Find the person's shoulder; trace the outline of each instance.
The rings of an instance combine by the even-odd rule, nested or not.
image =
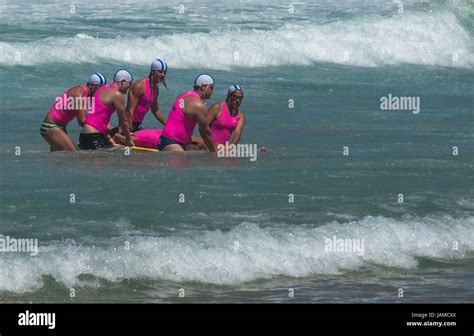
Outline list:
[[[205,112],[207,109],[205,103],[200,99],[196,97],[192,96],[187,96],[189,97],[185,97],[185,110],[191,112],[191,111],[196,112],[199,110],[200,111]]]
[[[195,105],[199,105],[203,104],[204,106],[204,103],[200,98],[193,95],[188,95],[183,98],[187,103],[191,103]]]
[[[67,90],[68,95],[80,96],[84,95],[84,91],[82,86],[81,85],[77,85],[77,86],[72,87]]]
[[[124,99],[124,95],[121,93],[119,89],[114,89],[106,93],[110,94],[113,99],[118,99],[122,100]],[[109,87],[108,89],[110,89]]]
[[[143,86],[145,83],[145,78],[141,78],[137,80],[133,83],[133,86]]]
[[[140,92],[145,90],[145,79],[143,78],[136,81],[132,84],[132,90],[135,92]]]
[[[220,109],[222,104],[222,102],[216,102],[212,104],[209,109]]]

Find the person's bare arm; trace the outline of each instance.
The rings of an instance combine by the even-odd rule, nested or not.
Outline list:
[[[206,116],[208,125],[211,125],[213,121],[217,118],[219,113],[220,113],[222,108],[220,103],[215,103],[211,105],[207,111]]]
[[[132,145],[129,124],[127,118],[126,111],[124,103],[124,98],[122,94],[118,92],[117,91],[112,99],[112,102],[116,109],[119,121],[119,125],[122,131],[122,132],[126,139],[126,145]]]
[[[213,152],[217,151],[216,150],[215,146],[211,138],[211,134],[208,123],[206,107],[202,101],[198,101],[194,99],[187,101],[186,97],[185,100],[186,105],[184,111],[189,115],[195,118],[199,126],[199,131],[201,135],[202,139],[206,145],[209,151]]]
[[[245,115],[243,112],[239,112],[240,118],[238,123],[233,133],[232,138],[231,144],[237,144],[239,141],[244,128],[246,119],[245,120]]]
[[[111,129],[110,129],[108,133],[108,137],[109,141],[113,144],[118,144],[125,145],[126,141],[125,137],[120,133],[120,127],[115,127]]]
[[[113,137],[117,143],[122,145],[126,145],[126,140],[125,136],[124,136],[118,132],[116,133],[115,133]]]
[[[158,96],[155,101],[152,104],[151,108],[152,112],[155,117],[161,124],[165,125],[167,119],[163,112],[160,110],[158,102]]]
[[[128,100],[127,104],[126,115],[127,121],[129,126],[133,125],[133,118],[138,102],[139,98],[144,94],[145,90],[145,85],[144,81],[140,80],[135,83],[129,91],[128,94]]]
[[[207,150],[207,147],[201,137],[193,136],[192,137],[192,142],[195,143],[196,143],[198,149],[203,150]]]
[[[207,123],[209,127],[212,123],[218,116],[222,109],[221,104],[219,103],[213,103],[209,108],[206,113]],[[211,135],[211,140],[212,138],[212,133]]]
[[[115,139],[115,138],[108,134],[107,137],[108,140],[111,144],[116,145],[117,143]]]
[[[85,99],[82,101],[78,107],[84,107],[81,109],[77,109],[77,114],[76,118],[78,123],[80,127],[83,127],[84,125],[87,113],[87,107],[86,98],[84,94],[84,92],[82,88],[80,88],[76,87],[68,91],[68,97]]]
[[[77,121],[79,126],[82,127],[84,126],[86,117],[87,115],[87,110],[85,109],[79,109],[77,112]]]
[[[195,114],[196,119],[199,125],[199,131],[203,140],[207,147],[210,152],[216,152],[216,148],[211,138],[211,134],[205,113],[206,112],[205,107],[200,111],[197,111]]]

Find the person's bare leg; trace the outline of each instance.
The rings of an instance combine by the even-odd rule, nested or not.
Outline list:
[[[206,145],[202,139],[201,137],[192,136],[192,142],[197,144],[196,145],[198,150],[207,150],[207,146]]]
[[[185,151],[197,151],[199,150],[198,146],[193,143],[190,143],[185,146]]]
[[[171,144],[164,147],[162,151],[167,151],[180,152],[184,152],[183,148],[179,145],[175,144]]]
[[[119,144],[124,145],[126,145],[126,137],[118,132],[116,133],[115,133],[113,137],[115,141]],[[133,137],[132,140],[134,140]]]
[[[75,144],[72,140],[63,130],[58,127],[55,127],[48,130],[42,137],[50,144],[51,151],[72,151],[74,152],[78,150]]]

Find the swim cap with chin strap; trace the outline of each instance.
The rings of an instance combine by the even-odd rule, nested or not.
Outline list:
[[[133,82],[133,77],[129,71],[124,69],[121,69],[116,72],[114,76],[114,81],[120,82],[123,81],[128,81]]]
[[[167,63],[160,59],[155,59],[151,65],[151,71],[158,70],[163,71],[167,71],[168,65],[167,67]]]
[[[168,72],[167,71],[168,67],[166,62],[160,59],[155,59],[151,65],[150,70],[151,71],[155,71],[155,70]],[[168,89],[165,78],[164,80],[163,78],[162,82],[165,87],[166,88]]]
[[[194,86],[196,87],[200,87],[204,85],[206,85],[206,88],[204,92],[204,97],[205,97],[208,87],[208,85],[210,85],[214,84],[214,80],[212,76],[205,74],[199,74],[196,78],[194,82]],[[205,100],[203,97],[203,101]]]
[[[209,85],[214,84],[214,80],[212,76],[205,74],[199,74],[196,78],[194,82],[194,86],[197,87],[199,87],[203,85]]]
[[[93,74],[92,74],[89,79],[87,83],[93,85],[101,85],[106,84],[106,77],[101,74],[102,73],[97,72]]]
[[[241,86],[237,84],[233,84],[235,85],[231,85],[228,89],[228,90],[227,94],[230,95],[235,91],[238,90],[242,92],[243,94],[243,90]]]

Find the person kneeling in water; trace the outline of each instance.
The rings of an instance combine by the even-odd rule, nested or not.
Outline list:
[[[227,94],[226,101],[215,103],[210,107],[207,113],[207,118],[211,133],[212,141],[216,144],[224,144],[228,142],[231,144],[237,144],[240,140],[243,129],[245,125],[245,116],[244,112],[240,111],[239,108],[244,97],[243,89],[240,85],[234,84],[229,87]]]
[[[124,102],[124,96],[131,87],[133,80],[132,75],[126,70],[120,70],[115,73],[113,84],[103,86],[94,94],[95,102],[93,107],[89,109],[85,122],[84,127],[80,135],[79,142],[79,149],[96,149],[112,147],[112,143],[107,139],[108,127],[112,114],[117,111],[120,126],[126,139],[126,145],[131,145],[130,132]]]
[[[244,97],[244,93],[242,87],[235,83],[228,88],[226,100],[222,102],[218,102],[211,105],[207,112],[207,120],[211,133],[211,137],[213,142],[216,146],[228,144],[236,144],[240,141],[246,120],[244,112],[239,109]],[[201,149],[204,145],[204,142],[198,138],[198,145]],[[267,151],[266,147],[261,147],[259,151],[263,152]]]
[[[131,140],[134,145],[135,146],[144,148],[157,149],[159,139],[163,131],[162,129],[144,129],[139,131],[131,133]],[[111,142],[115,142],[122,145],[127,145],[125,136],[120,132],[119,127],[114,127],[110,132],[113,139]],[[193,150],[197,149],[198,141],[202,141],[201,138],[196,137],[192,136],[192,143],[185,146],[185,150]]]
[[[185,150],[187,145],[192,142],[192,135],[196,124],[198,124],[201,135],[205,144],[210,151],[215,152],[215,147],[210,138],[210,132],[206,118],[206,107],[203,101],[210,98],[214,89],[214,80],[211,76],[204,74],[199,74],[195,80],[193,90],[185,92],[178,96],[173,105],[170,111],[163,131],[158,142],[158,149],[162,151],[176,151],[181,152]]]
[[[142,123],[146,115],[150,109],[158,121],[165,125],[166,121],[166,117],[159,108],[158,99],[160,92],[159,87],[159,83],[162,83],[166,87],[165,79],[168,68],[167,63],[157,58],[151,65],[150,71],[148,77],[145,77],[134,82],[128,93],[127,110],[127,116],[129,125],[131,125],[131,131],[134,132],[142,130]]]
[[[72,119],[77,118],[78,124],[82,127],[86,118],[86,112],[90,106],[89,102],[91,97],[93,97],[96,91],[106,83],[106,79],[101,73],[93,73],[90,77],[86,85],[75,86],[64,91],[56,100],[45,117],[41,125],[41,135],[50,146],[50,151],[59,151],[63,150],[70,151],[76,151],[78,150],[73,140],[68,136],[66,127]]]

